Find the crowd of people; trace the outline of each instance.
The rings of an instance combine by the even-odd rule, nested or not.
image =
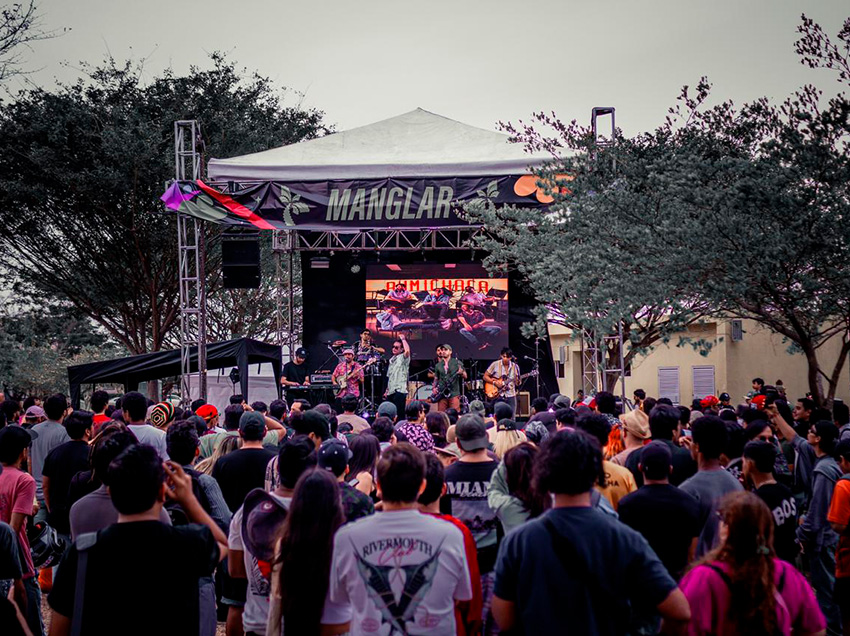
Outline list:
[[[467,413],[431,410],[426,402],[381,403],[374,418],[364,419],[349,400],[340,411],[303,400],[246,403],[238,394],[223,412],[199,399],[186,410],[129,391],[113,405],[104,391],[94,391],[87,410],[71,410],[64,395],[0,403],[0,634],[214,634],[220,622],[228,635],[291,634],[656,634],[850,634],[850,409],[838,399],[826,410],[805,397],[793,402],[757,377],[744,403],[733,407],[727,394],[709,396],[686,407],[636,391],[631,411],[610,393],[535,399],[528,422],[519,421],[508,402],[472,402]]]

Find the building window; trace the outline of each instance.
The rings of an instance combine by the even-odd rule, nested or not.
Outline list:
[[[715,369],[714,365],[705,365],[703,366],[693,366],[692,369],[693,383],[693,399],[701,399],[709,395],[715,395]]]
[[[679,367],[658,367],[658,398],[668,398],[675,404],[679,403]]]

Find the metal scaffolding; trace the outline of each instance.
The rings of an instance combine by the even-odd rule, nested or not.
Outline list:
[[[473,239],[484,231],[481,227],[463,227],[459,228],[425,229],[401,229],[389,230],[369,229],[350,232],[334,231],[313,232],[299,231],[286,232],[290,237],[289,249],[298,252],[338,251],[342,252],[353,251],[388,251],[455,250],[471,248]]]
[[[205,277],[205,244],[202,226],[197,218],[177,213],[180,309],[181,393],[183,404],[190,402],[191,351],[197,347],[199,397],[206,399],[207,394],[206,373],[206,300]],[[201,172],[201,159],[198,147],[201,142],[199,126],[197,120],[175,121],[174,128],[175,152],[175,176],[176,180],[199,179]]]

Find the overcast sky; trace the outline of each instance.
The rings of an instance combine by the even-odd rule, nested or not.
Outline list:
[[[807,81],[834,93],[838,89],[828,72],[804,69],[792,49],[802,11],[820,23],[833,38],[850,11],[848,0],[717,0],[709,1],[631,0],[596,2],[572,0],[500,1],[313,0],[308,2],[261,0],[40,0],[46,28],[71,28],[60,38],[35,44],[27,63],[38,71],[29,77],[40,85],[76,77],[79,60],[96,63],[109,53],[117,59],[146,58],[146,72],[152,76],[168,66],[184,73],[191,64],[207,66],[209,51],[228,51],[231,59],[303,94],[303,104],[324,110],[328,121],[341,130],[373,122],[420,107],[491,131],[498,120],[517,120],[539,110],[556,111],[561,118],[587,121],[592,106],[615,106],[618,124],[629,135],[658,126],[684,83],[694,85],[701,75],[709,75],[717,99],[749,100],[764,95],[780,99]],[[290,104],[300,98],[293,92]]]

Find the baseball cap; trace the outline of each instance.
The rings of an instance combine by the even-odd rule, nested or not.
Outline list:
[[[35,419],[41,417],[46,417],[46,414],[44,410],[41,406],[33,405],[28,408],[25,413],[25,418],[30,419]]]
[[[554,405],[559,408],[570,408],[571,402],[569,398],[563,395],[558,394],[553,401]]]
[[[662,441],[654,441],[642,448],[639,462],[643,468],[643,471],[659,475],[668,475],[672,460],[672,453],[666,444]]]
[[[30,447],[33,441],[38,438],[38,433],[30,429],[27,429],[15,424],[9,424],[0,430],[0,448],[11,448],[11,454],[18,454],[26,448]]]
[[[489,441],[488,434],[483,420],[480,416],[470,413],[461,417],[456,426],[457,444],[463,450],[470,452],[487,448]]]
[[[517,428],[516,422],[509,418],[505,418],[497,421],[497,431],[515,431]]]
[[[249,553],[259,561],[269,563],[269,570],[275,556],[276,539],[280,529],[287,516],[287,508],[280,499],[260,488],[256,488],[248,493],[243,504],[242,531],[242,540]]]
[[[298,357],[305,358],[306,360],[307,355],[307,351],[303,347],[299,347],[295,352],[295,356]]]
[[[474,400],[469,403],[469,411],[474,414],[479,415],[483,417],[486,411],[485,406],[482,401],[478,400]]]
[[[643,439],[647,439],[650,437],[649,418],[647,414],[640,409],[635,409],[619,416],[619,418],[625,430],[636,437]]]
[[[334,438],[330,438],[322,443],[317,454],[317,463],[319,467],[329,471],[338,477],[344,473],[352,454],[351,450],[341,441]]]
[[[377,413],[378,418],[382,416],[392,419],[397,416],[397,408],[395,404],[388,401],[384,401],[378,406]]]
[[[205,420],[209,420],[219,414],[216,407],[210,404],[206,404],[199,407],[195,413],[198,416]]]
[[[755,405],[759,409],[763,410],[765,406],[766,396],[764,395],[756,395],[751,399],[751,403]]]
[[[451,345],[449,344],[443,344],[442,347],[443,348],[449,351],[453,351],[453,349]]]
[[[719,395],[719,400],[722,401],[730,401],[731,397],[729,393],[725,392],[724,392]]]
[[[239,430],[243,434],[252,430],[259,434],[262,433],[265,426],[265,418],[261,413],[254,411],[246,411],[241,416],[239,422]]]

